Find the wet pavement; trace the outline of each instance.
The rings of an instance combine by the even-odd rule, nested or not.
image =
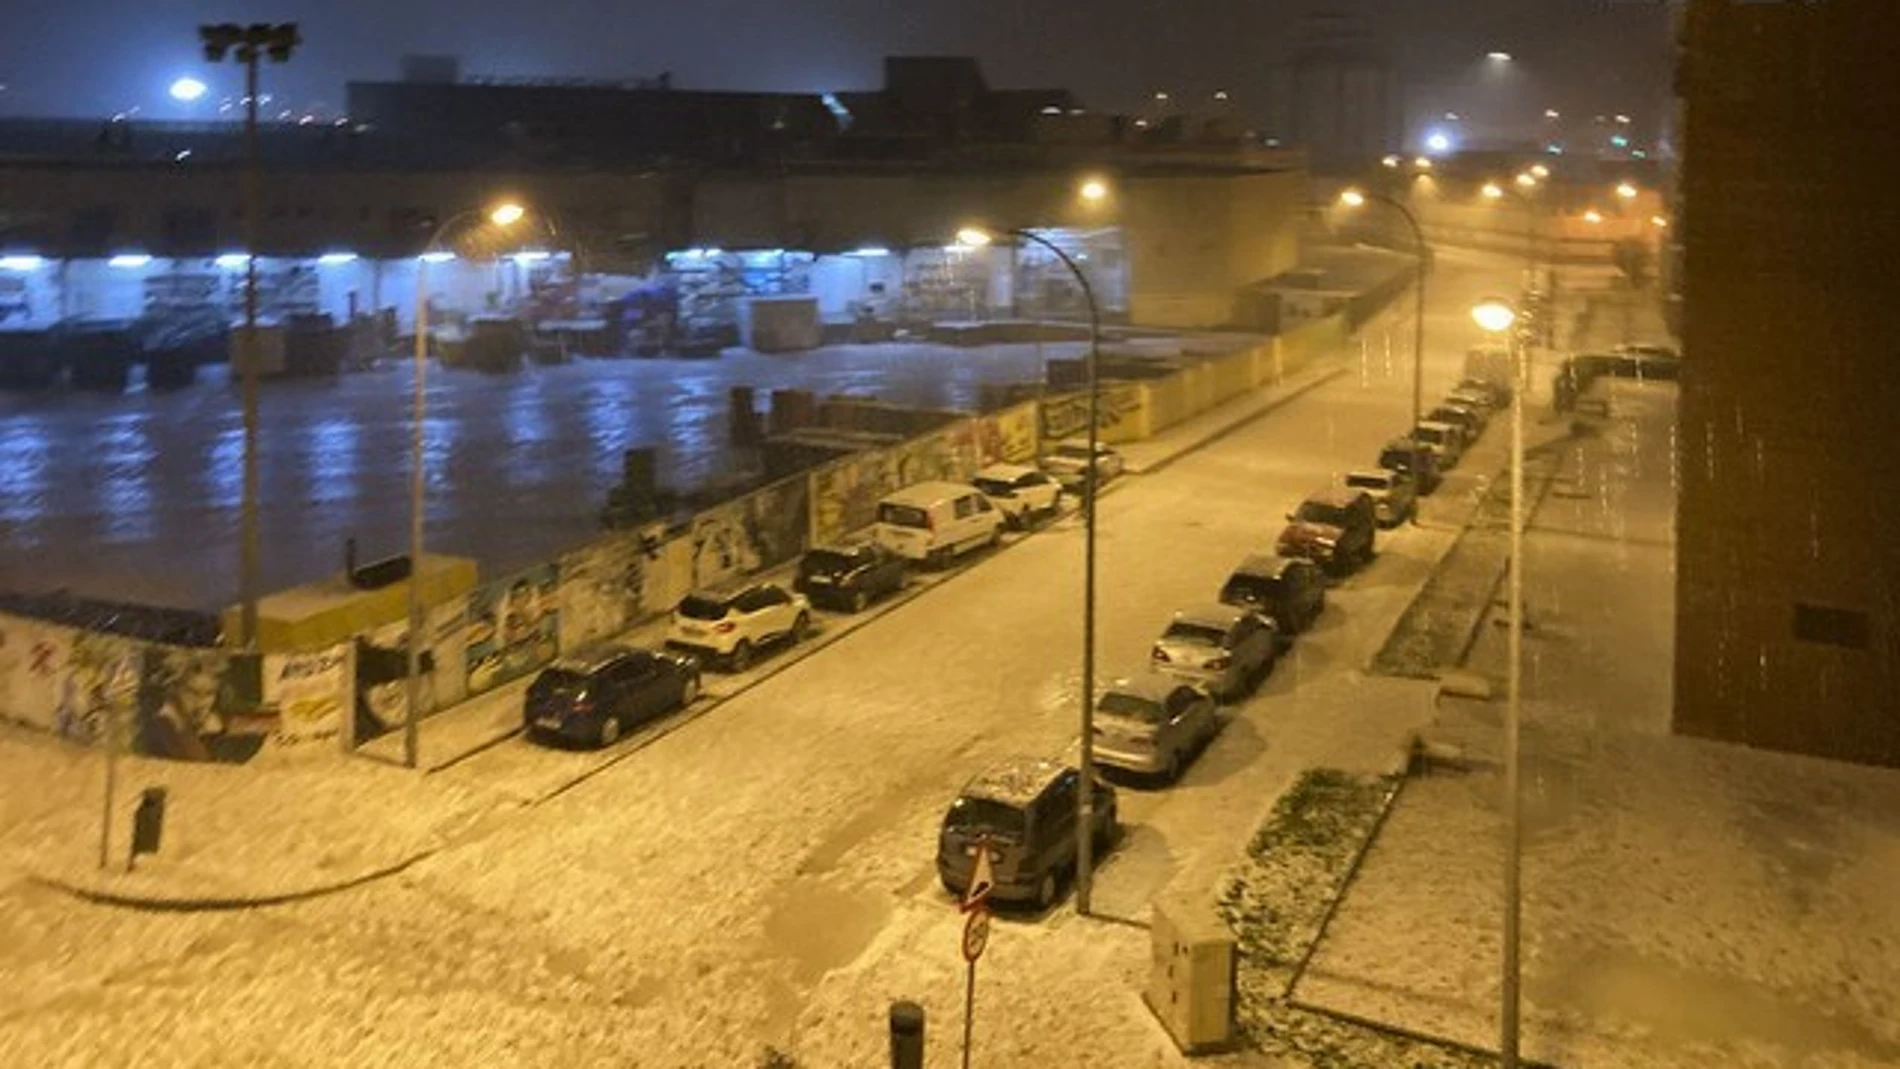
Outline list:
[[[597,515],[630,447],[656,447],[661,484],[685,489],[756,471],[756,458],[727,444],[728,396],[733,385],[752,385],[761,411],[775,387],[869,396],[913,406],[974,409],[982,384],[1040,380],[1045,359],[1080,355],[1080,343],[1016,344],[971,348],[909,343],[833,346],[794,355],[731,350],[722,358],[584,361],[498,376],[431,368],[425,435],[430,549],[477,558],[485,575],[500,575],[588,540],[599,531]],[[239,394],[220,367],[207,368],[196,386],[176,392],[0,394],[0,590],[35,593],[64,588],[77,594],[188,608],[214,609],[235,600],[243,440]],[[356,537],[364,560],[402,553],[407,543],[411,384],[409,364],[399,361],[333,380],[269,382],[262,391],[260,464],[263,589],[280,589],[339,570],[347,537]]]

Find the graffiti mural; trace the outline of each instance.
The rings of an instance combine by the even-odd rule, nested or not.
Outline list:
[[[230,712],[228,681],[233,668],[229,651],[150,645],[142,650],[142,675],[138,695],[138,750],[149,755],[189,760],[245,761],[254,755],[277,724],[274,712]]]
[[[466,634],[467,690],[470,695],[482,693],[534,670],[551,661],[558,651],[559,633],[558,565],[547,563],[476,589],[470,596]]]
[[[560,563],[560,648],[570,650],[620,632],[633,625],[644,614],[649,571],[658,567],[658,543],[654,533],[631,533],[614,535],[562,556]]]
[[[67,629],[18,618],[0,616],[0,718],[9,719],[43,730],[53,731],[62,693],[62,682],[69,660],[73,632]]]
[[[1084,392],[1046,398],[1041,403],[1041,436],[1046,441],[1074,437],[1087,434],[1089,394]],[[1137,415],[1141,401],[1141,389],[1137,384],[1105,384],[1100,392],[1098,427],[1105,432],[1113,429]]]
[[[87,632],[76,632],[70,646],[70,657],[63,677],[54,719],[54,731],[62,737],[88,744],[103,740],[109,727],[122,745],[129,742],[132,721],[137,712],[142,662],[137,644],[124,639]]]
[[[889,450],[877,450],[858,453],[813,471],[810,478],[813,523],[811,537],[813,544],[831,543],[874,522],[878,500],[898,488],[896,470]]]
[[[981,457],[984,463],[1006,462],[1013,463],[1033,463],[1038,453],[1039,405],[1031,400],[976,419]]]
[[[277,727],[271,738],[276,745],[295,747],[338,738],[353,689],[350,667],[351,644],[345,643],[329,649],[265,657],[264,702],[278,711]]]
[[[791,559],[804,549],[810,514],[809,482],[804,476],[785,480],[695,516],[688,535],[692,551],[691,575],[693,587],[710,587]]]

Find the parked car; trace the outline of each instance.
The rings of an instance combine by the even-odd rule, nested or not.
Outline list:
[[[1052,518],[1057,514],[1062,488],[1053,476],[1032,467],[1010,464],[995,464],[978,471],[972,478],[972,483],[989,498],[1011,527],[1026,528],[1038,522]]]
[[[524,726],[530,738],[558,738],[605,747],[612,744],[627,730],[690,704],[699,694],[700,672],[691,659],[622,646],[606,645],[564,657],[543,669],[527,689],[523,705]]]
[[[1259,554],[1250,556],[1237,567],[1223,586],[1220,596],[1221,603],[1251,609],[1274,621],[1281,635],[1288,637],[1309,629],[1325,609],[1326,579],[1317,564],[1303,558]]]
[[[1092,751],[1099,764],[1137,774],[1158,775],[1173,783],[1187,764],[1220,730],[1221,722],[1216,701],[1206,688],[1156,672],[1133,678],[1118,680],[1108,686],[1096,702]]]
[[[1461,386],[1455,388],[1446,395],[1446,403],[1467,407],[1476,412],[1487,425],[1496,413],[1499,404],[1489,390],[1476,386]]]
[[[810,603],[804,596],[789,592],[775,582],[750,581],[715,590],[693,592],[685,597],[674,610],[666,639],[667,647],[714,659],[733,672],[749,668],[759,647],[782,641],[795,644],[805,639],[810,627]]]
[[[1162,674],[1200,683],[1221,700],[1231,700],[1251,692],[1272,671],[1283,643],[1276,623],[1253,610],[1220,602],[1177,611],[1150,651],[1151,668]]]
[[[1083,486],[1085,474],[1089,466],[1089,448],[1086,440],[1065,440],[1058,443],[1052,451],[1042,459],[1042,467],[1059,481],[1065,489],[1076,490]],[[1106,483],[1125,471],[1125,460],[1119,452],[1098,440],[1095,453],[1095,466],[1098,485]]]
[[[1448,398],[1428,412],[1426,416],[1427,421],[1451,424],[1458,427],[1466,450],[1476,441],[1486,425],[1486,415],[1476,408]]]
[[[1345,574],[1370,561],[1375,550],[1376,510],[1371,496],[1363,490],[1340,488],[1319,491],[1307,498],[1297,509],[1287,514],[1287,524],[1276,541],[1280,555],[1306,557],[1335,574]]]
[[[1390,528],[1405,522],[1417,513],[1416,485],[1410,475],[1405,472],[1382,468],[1349,472],[1343,479],[1345,487],[1364,490],[1373,497],[1376,519],[1381,526]]]
[[[1463,377],[1485,383],[1495,392],[1507,400],[1511,396],[1513,378],[1511,355],[1508,347],[1500,345],[1482,345],[1470,348],[1465,357]]]
[[[1462,379],[1453,387],[1452,394],[1472,394],[1481,400],[1494,412],[1508,405],[1511,398],[1510,388],[1483,379],[1467,377]]]
[[[1436,454],[1407,437],[1392,439],[1382,448],[1377,461],[1377,467],[1403,472],[1412,475],[1417,486],[1419,496],[1429,496],[1442,483],[1442,471]]]
[[[880,500],[873,535],[876,541],[908,560],[925,562],[933,567],[945,567],[954,556],[982,546],[994,545],[999,539],[1004,516],[981,491],[971,486],[947,482],[928,482],[910,486]]]
[[[1438,455],[1441,468],[1448,469],[1455,467],[1462,458],[1465,446],[1464,434],[1457,425],[1427,420],[1420,422],[1412,431],[1411,437],[1433,451]]]
[[[801,557],[794,588],[814,604],[824,607],[860,612],[872,601],[903,589],[908,569],[907,560],[870,538],[859,538],[839,543],[811,548]]]
[[[1082,781],[1078,770],[1056,761],[1020,757],[995,765],[967,782],[946,813],[940,828],[936,862],[942,886],[959,898],[968,891],[978,850],[988,848],[995,882],[990,898],[1002,902],[1030,902],[1043,909],[1053,905],[1076,857],[1078,792]],[[1098,781],[1090,785],[1094,843],[1104,853],[1118,835],[1116,791]]]

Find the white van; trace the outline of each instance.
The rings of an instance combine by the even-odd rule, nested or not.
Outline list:
[[[1004,516],[985,496],[973,486],[946,482],[928,482],[912,486],[887,496],[879,502],[873,538],[900,556],[942,568],[956,554],[998,542]]]

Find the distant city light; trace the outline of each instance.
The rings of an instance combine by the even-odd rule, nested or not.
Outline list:
[[[192,156],[192,150],[187,148],[180,150],[174,154],[174,162],[182,162]]]
[[[549,252],[537,250],[529,250],[516,253],[513,257],[515,263],[525,265],[544,261],[549,259],[551,255]]]
[[[1546,145],[1545,152],[1551,155],[1562,155],[1564,150],[1560,144],[1553,142]]]
[[[992,235],[985,230],[975,227],[966,227],[959,230],[956,236],[957,240],[957,247],[972,248],[986,246],[992,243],[993,239]]]
[[[1428,171],[1433,168],[1433,164],[1432,160],[1424,156],[1418,156],[1412,162],[1417,169]]]
[[[1631,118],[1626,114],[1619,113],[1614,116],[1614,121],[1618,124],[1623,125],[1627,125],[1631,123]]]
[[[1354,208],[1363,206],[1366,202],[1366,196],[1357,189],[1347,189],[1340,194],[1339,201],[1344,206]]]
[[[1048,105],[1040,108],[1040,114],[1047,116],[1059,116],[1063,114],[1063,110],[1059,106],[1053,105]]]
[[[172,82],[169,88],[169,93],[172,98],[183,103],[189,103],[194,102],[203,97],[208,89],[207,85],[196,77],[184,76],[178,78]]]
[[[1539,179],[1532,173],[1526,172],[1517,174],[1514,180],[1518,186],[1528,189],[1535,186]]]
[[[1633,149],[1630,154],[1633,159],[1643,160],[1647,158],[1647,154],[1645,151],[1638,149]]]
[[[1603,220],[1602,214],[1594,208],[1586,210],[1583,217],[1586,222],[1593,225],[1600,224]]]
[[[150,255],[139,253],[123,253],[112,256],[108,262],[110,266],[115,268],[130,269],[143,267],[150,263],[152,259]]]
[[[857,248],[846,254],[848,256],[868,258],[885,257],[891,254],[889,248],[871,246]]]
[[[1442,154],[1449,151],[1452,146],[1452,140],[1449,135],[1442,131],[1434,131],[1426,136],[1425,143],[1428,152]]]
[[[215,262],[216,266],[229,269],[247,266],[249,257],[243,253],[226,253],[216,257]]]
[[[518,222],[525,214],[525,210],[521,205],[513,203],[503,203],[492,210],[489,214],[490,221],[496,225],[506,227]]]
[[[1164,91],[1157,91],[1154,95],[1154,99],[1158,102],[1165,102],[1169,101],[1170,97],[1168,93]]]
[[[1615,188],[1615,192],[1618,197],[1627,200],[1635,198],[1639,192],[1638,188],[1633,184],[1629,182],[1621,182]]]
[[[1494,62],[1508,62],[1512,59],[1512,55],[1508,52],[1502,51],[1492,51],[1487,53],[1486,58]]]
[[[1626,148],[1629,144],[1628,138],[1622,135],[1615,135],[1610,138],[1611,145],[1618,148]]]
[[[1651,216],[1650,222],[1655,226],[1659,228],[1667,228],[1669,224],[1668,220],[1663,216],[1659,215]]]
[[[1474,321],[1484,330],[1491,333],[1500,333],[1509,329],[1515,322],[1517,315],[1511,303],[1502,298],[1490,297],[1482,300],[1472,307],[1471,312]]]
[[[320,255],[317,262],[321,265],[332,266],[347,264],[353,262],[358,258],[356,253],[348,252],[332,252]]]
[[[0,269],[22,272],[36,270],[44,265],[44,258],[38,255],[28,254],[17,254],[0,256]]]
[[[1400,157],[1396,155],[1388,155],[1382,158],[1382,165],[1388,168],[1397,168],[1402,161]]]
[[[1108,188],[1105,182],[1098,179],[1091,179],[1084,182],[1079,189],[1079,194],[1083,200],[1090,202],[1100,202],[1108,196]]]
[[[1481,193],[1484,198],[1494,200],[1502,198],[1504,194],[1503,189],[1495,183],[1488,182],[1481,189]]]
[[[1561,115],[1557,109],[1546,109],[1543,114],[1546,119],[1553,120],[1559,119]]]
[[[1446,121],[1455,122],[1460,121],[1460,117],[1458,113],[1449,111],[1444,114],[1444,118]]]
[[[438,264],[452,261],[457,258],[453,252],[437,250],[423,253],[417,258],[425,263]]]
[[[1214,99],[1217,101],[1225,101],[1229,100],[1229,93],[1225,90],[1217,90],[1214,94]]]
[[[1530,173],[1538,179],[1544,179],[1549,177],[1551,173],[1549,167],[1540,163],[1534,165],[1529,168]]]

